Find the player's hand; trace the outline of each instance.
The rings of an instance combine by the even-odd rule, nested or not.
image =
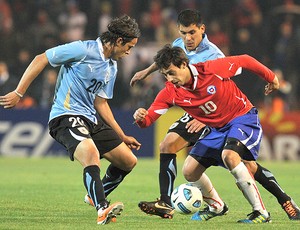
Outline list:
[[[190,133],[196,133],[200,131],[204,126],[205,128],[205,125],[201,122],[195,119],[194,119],[190,121],[189,121],[186,126],[187,131]]]
[[[0,96],[0,105],[2,106],[6,109],[14,107],[20,100],[20,96],[19,96],[14,92],[16,91],[13,91],[3,96]]]
[[[134,117],[135,121],[139,121],[145,119],[146,115],[147,117],[148,112],[147,110],[143,108],[140,108],[136,110],[133,116],[133,119]]]
[[[276,75],[272,83],[268,83],[265,87],[265,95],[268,95],[275,90],[278,90],[280,85],[277,77]]]
[[[138,72],[135,73],[133,77],[132,77],[130,82],[130,86],[134,86],[136,82],[140,81],[144,79],[148,76],[147,71],[147,69],[143,69],[145,70],[142,70]]]
[[[139,150],[141,146],[141,142],[140,144],[134,137],[130,136],[125,136],[123,139],[124,143],[131,149],[134,149]]]

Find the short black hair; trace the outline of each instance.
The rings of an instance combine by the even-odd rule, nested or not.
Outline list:
[[[202,19],[202,17],[200,11],[192,9],[185,9],[180,12],[177,19],[177,23],[178,25],[182,25],[186,27],[191,26],[189,25],[195,24],[199,27],[200,26],[203,24]]]
[[[131,41],[132,39],[140,37],[141,33],[138,25],[135,19],[132,18],[127,15],[122,15],[124,16],[117,18],[115,18],[108,24],[107,29],[109,30],[100,35],[100,38],[103,43],[112,42],[110,43],[115,43],[117,39],[121,37],[123,40],[123,44],[125,44]]]
[[[160,50],[159,50],[154,58],[154,61],[157,66],[159,70],[166,69],[168,69],[171,64],[176,65],[174,66],[180,67],[184,62],[188,64],[189,62],[189,60],[186,55],[184,51],[184,50],[179,47],[173,47],[169,44],[167,44]]]

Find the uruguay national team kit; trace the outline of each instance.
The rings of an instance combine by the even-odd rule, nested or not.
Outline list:
[[[111,59],[105,59],[103,52],[103,47],[100,38],[96,40],[76,41],[46,50],[46,54],[49,62],[53,67],[60,66],[60,69],[54,95],[54,102],[51,109],[49,121],[49,125],[50,135],[60,143],[68,150],[71,160],[75,160],[73,154],[78,144],[83,140],[88,138],[92,138],[96,145],[101,155],[117,147],[122,141],[113,129],[97,118],[94,102],[96,96],[106,99],[111,99],[113,96],[113,90],[117,72],[117,62]]]
[[[49,63],[54,67],[62,65],[60,69],[54,97],[54,103],[51,110],[50,116],[50,120],[61,115],[74,115],[78,114],[82,115],[91,121],[97,124],[96,113],[94,106],[94,100],[97,95],[106,99],[111,99],[113,96],[113,89],[116,77],[117,69],[117,65],[116,61],[104,57],[102,44],[99,38],[97,40],[81,41],[76,41],[49,49],[46,52]]]

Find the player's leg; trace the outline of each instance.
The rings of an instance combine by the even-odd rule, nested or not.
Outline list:
[[[172,192],[174,188],[174,182],[177,176],[177,164],[176,157],[177,157],[176,153],[188,145],[188,142],[184,139],[178,134],[174,132],[169,132],[165,137],[162,143],[160,143],[160,160],[159,177],[160,199],[166,203],[171,206],[171,201],[170,197]]]
[[[83,167],[83,177],[84,185],[96,208],[98,215],[97,224],[106,224],[110,222],[116,212],[119,212],[123,205],[123,204],[119,202],[110,206],[105,196],[102,182],[100,178],[100,170],[99,165],[100,161],[99,157],[99,153],[92,139],[90,134],[92,131],[91,124],[83,118],[79,116],[63,116],[53,120],[49,124],[49,128],[51,136],[64,146],[68,150],[72,162],[75,158]]]
[[[171,194],[174,188],[174,182],[176,178],[177,174],[177,170],[176,153],[180,150],[187,146],[188,142],[178,135],[177,133],[169,132],[164,139],[164,140],[160,145],[160,151],[161,149],[160,158],[159,179],[160,195],[160,199],[153,201],[141,201],[138,205],[142,211],[148,214],[155,215],[159,216],[163,218],[167,218],[172,219],[174,212],[171,202]]]
[[[257,111],[254,107],[248,113],[233,120],[222,129],[223,133],[226,137],[222,154],[222,159],[224,163],[236,180],[237,185],[251,206],[253,212],[245,219],[238,221],[242,223],[265,223],[270,221],[270,216],[263,204],[259,191],[251,174],[245,165],[241,160],[255,161],[258,157],[259,148],[262,134],[262,129],[258,117]]]
[[[189,133],[186,128],[187,123],[194,119],[188,114],[186,112],[182,117],[173,123],[170,127],[167,134],[164,139],[159,145],[160,153],[160,167],[159,176],[160,196],[160,200],[163,201],[169,205],[171,205],[171,201],[170,197],[172,192],[174,188],[174,182],[176,178],[177,174],[177,169],[176,154],[181,150],[186,147],[194,144],[198,139],[202,132],[201,130],[197,133]]]
[[[101,124],[96,127],[92,135],[93,140],[95,143],[99,152],[101,153],[101,157],[105,158],[111,163],[108,167],[105,174],[102,179],[103,184],[106,197],[123,181],[126,175],[128,175],[135,166],[137,162],[137,158],[136,157],[129,148],[119,137],[115,131],[110,127],[104,124]]]
[[[251,161],[244,161],[245,164],[248,169],[254,176],[255,180],[261,184],[264,188],[276,197],[278,202],[281,206],[288,216],[290,220],[300,220],[300,210],[299,208],[289,195],[288,196],[282,188],[281,188],[276,179],[274,175],[267,169],[263,167],[259,164],[257,162]]]
[[[262,199],[258,189],[254,180],[249,172],[247,168],[242,161],[238,153],[230,149],[226,149],[222,152],[222,156],[224,163],[234,177],[237,185],[252,208],[252,212],[250,216],[246,219],[241,220],[238,222],[245,223],[256,223],[260,221],[261,223],[270,221],[270,216],[265,207],[262,201]],[[226,147],[231,148],[227,145]]]
[[[198,187],[201,191],[203,196],[203,200],[207,203],[207,207],[199,211],[193,215],[191,219],[199,221],[205,221],[210,219],[214,217],[224,215],[228,213],[228,208],[219,195],[213,186],[209,178],[204,172],[212,164],[212,160],[205,159],[195,154],[190,154],[186,159],[184,163],[183,170],[183,174],[186,180],[190,182],[194,186]]]
[[[74,158],[80,162],[84,168],[83,179],[84,177],[84,184],[89,196],[92,200],[95,207],[98,213],[97,223],[102,225],[107,224],[114,219],[122,212],[124,207],[123,203],[119,202],[114,203],[110,205],[106,198],[103,185],[100,178],[100,169],[98,166],[100,162],[99,153],[92,139],[87,139],[80,142],[76,149],[74,153]]]
[[[81,141],[77,146],[73,156],[84,168],[83,174],[83,178],[85,187],[95,206],[97,210],[104,206],[108,203],[105,196],[104,192],[103,185],[100,179],[100,170],[99,166],[100,162],[99,157],[99,153],[91,138]]]
[[[173,209],[171,206],[171,201],[170,197],[174,187],[174,181],[177,174],[176,153],[185,147],[189,146],[194,145],[200,136],[204,136],[209,133],[209,129],[203,129],[197,133],[189,133],[186,128],[187,123],[194,119],[191,116],[185,113],[181,118],[171,125],[167,135],[163,141],[160,145],[160,168],[159,179],[160,191],[161,195],[159,200],[150,202],[142,201],[138,204],[141,210],[148,214],[156,215],[160,216],[164,218],[173,218]],[[220,204],[224,206],[224,204],[220,198],[216,198],[219,196],[213,187],[209,179],[204,172],[202,177],[198,178],[197,182],[197,186],[201,186],[201,190],[203,194],[207,194],[207,200],[209,205],[215,202],[215,200],[220,200]],[[222,210],[228,209],[227,206]]]
[[[124,142],[122,142],[122,143],[110,151],[104,154],[103,155],[104,158],[111,162],[102,180],[104,187],[106,197],[107,196],[118,186],[131,171],[135,166],[137,162],[137,158],[136,157]]]
[[[181,118],[172,124],[167,134],[164,139],[160,144],[160,159],[159,176],[160,198],[156,201],[141,201],[139,204],[140,209],[147,214],[156,215],[160,216],[164,218],[172,218],[174,211],[171,205],[171,194],[174,188],[174,182],[176,178],[177,174],[177,167],[176,156],[177,152],[184,148],[188,146],[190,142],[194,144],[200,135],[201,134],[193,133],[188,133],[186,128],[186,124],[194,118],[185,113]]]

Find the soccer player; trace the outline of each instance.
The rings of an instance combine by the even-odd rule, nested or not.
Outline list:
[[[172,124],[160,146],[160,171],[159,175],[160,197],[157,201],[143,201],[138,204],[141,210],[149,214],[156,215],[166,218],[172,218],[174,212],[171,206],[170,196],[174,186],[174,181],[177,174],[176,153],[185,147],[189,146],[193,146],[202,133],[203,124],[199,122],[186,112],[183,116]],[[180,37],[173,42],[172,46],[182,48],[186,54],[191,64],[211,60],[225,56],[214,44],[209,41],[205,32],[205,26],[202,22],[200,11],[187,9],[180,12],[178,16],[178,26]],[[245,162],[246,166],[250,170],[254,177],[260,184],[277,198],[278,202],[291,220],[300,220],[300,211],[298,207],[291,197],[284,192],[271,172],[256,162]],[[207,175],[204,172],[199,180],[205,200],[209,205],[202,213],[202,219],[207,220],[215,216],[227,213],[228,207],[222,202]],[[136,82],[142,80],[158,69],[154,62],[152,65],[145,69],[136,73],[131,80],[130,84],[133,86]]]
[[[253,72],[268,82],[265,88],[265,96],[279,88],[279,81],[273,72],[253,58],[246,55],[228,57],[191,65],[184,51],[180,48],[167,45],[153,57],[157,67],[167,80],[165,87],[161,90],[148,110],[139,107],[134,114],[134,118],[139,127],[147,127],[154,122],[171,107],[176,105],[182,108],[192,116],[209,127],[200,137],[187,156],[183,168],[183,173],[186,180],[190,182],[196,182],[205,170],[212,165],[218,165],[227,168],[235,178],[238,187],[252,207],[252,213],[245,219],[239,220],[240,223],[265,223],[270,221],[270,215],[265,208],[255,182],[243,161],[253,161],[257,160],[262,133],[262,129],[259,122],[258,111],[230,78],[240,73],[242,68]],[[198,211],[191,219],[197,219]]]
[[[108,26],[108,30],[95,40],[81,41],[76,41],[49,49],[35,57],[24,73],[16,89],[4,96],[0,96],[0,104],[6,108],[11,108],[15,106],[33,81],[49,63],[54,67],[60,66],[54,97],[49,120],[49,128],[51,136],[65,147],[69,154],[71,161],[77,160],[83,167],[83,179],[84,185],[98,213],[97,224],[107,224],[122,212],[124,206],[121,201],[110,205],[105,197],[116,188],[137,163],[137,159],[129,148],[139,149],[141,144],[133,137],[126,135],[116,121],[108,104],[107,100],[112,98],[117,71],[117,61],[127,55],[136,44],[140,35],[140,31],[135,20],[126,15],[113,19]],[[102,180],[100,178],[100,161],[102,157],[111,162]],[[101,119],[95,115],[100,114]]]

